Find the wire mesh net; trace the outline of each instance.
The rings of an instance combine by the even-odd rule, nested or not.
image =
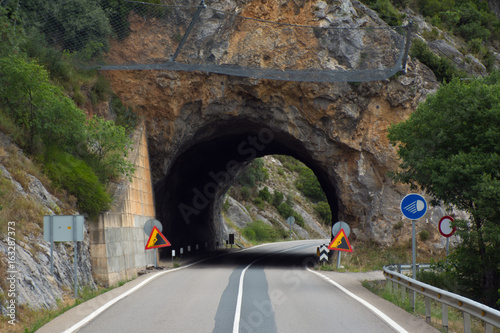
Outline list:
[[[28,23],[31,19],[53,44],[62,49],[78,50],[87,67],[98,65],[101,70],[156,70],[196,71],[265,79],[324,82],[355,82],[379,80],[388,78],[404,68],[406,60],[405,48],[410,30],[408,26],[394,27],[380,26],[364,21],[362,28],[352,21],[348,24],[330,24],[325,27],[278,23],[248,17],[216,8],[220,3],[214,0],[213,4],[203,2],[199,5],[157,5],[124,0],[118,2],[119,6],[104,8],[110,24],[108,29],[102,28],[101,36],[96,33],[97,27],[92,31],[64,28],[59,21],[53,19],[54,14],[49,11],[37,12],[37,17],[25,18]],[[72,5],[62,9],[68,11],[68,17],[89,17],[89,9]],[[90,61],[90,56],[100,50],[105,51],[98,63]]]

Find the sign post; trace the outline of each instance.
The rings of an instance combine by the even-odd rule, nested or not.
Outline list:
[[[350,229],[349,225],[345,222],[341,221],[335,223],[332,227],[332,235],[336,235],[334,239],[336,239],[340,231],[340,230],[344,230],[345,235],[346,239],[350,234]],[[341,252],[339,251],[346,251],[344,250],[337,250],[338,255],[337,260],[337,268],[340,268],[341,264]],[[347,251],[352,253],[352,248],[351,251]],[[349,247],[350,249],[350,244]]]
[[[151,249],[155,249],[155,267],[157,267],[157,248],[162,247],[166,247],[171,246],[170,242],[169,242],[156,226],[153,226],[153,230],[152,230],[148,240],[145,247],[145,250]]]
[[[340,261],[341,255],[341,251],[349,252],[353,252],[352,248],[349,242],[345,232],[344,229],[340,229],[340,230],[334,238],[328,247],[328,249],[333,250],[338,250],[337,268],[341,268]]]
[[[413,279],[416,279],[416,228],[415,224],[417,220],[424,216],[427,210],[427,203],[422,195],[413,193],[405,196],[401,201],[400,205],[400,209],[403,215],[407,218],[412,220],[412,257]],[[416,293],[414,290],[413,295],[413,308],[415,311],[415,303]]]
[[[159,231],[161,233],[163,229],[161,222],[155,219],[151,219],[147,221],[146,221],[143,228],[144,228],[144,231],[147,236],[150,236],[152,232],[154,227],[156,227]],[[154,265],[156,269],[157,266],[157,261],[158,253],[156,248],[154,256],[155,257],[154,261]]]
[[[438,226],[440,234],[444,237],[446,237],[446,256],[450,255],[449,254],[449,238],[454,234],[456,230],[456,226],[452,226],[452,222],[454,221],[453,217],[449,216],[445,216],[441,218],[441,219]]]
[[[77,282],[77,241],[83,241],[84,217],[81,215],[51,215],[49,216],[44,216],[44,240],[51,242],[50,255],[50,267],[51,275],[53,275],[53,249],[55,241],[73,241],[74,247],[74,294],[76,300],[77,296],[78,287]]]

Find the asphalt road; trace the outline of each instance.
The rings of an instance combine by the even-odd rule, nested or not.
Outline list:
[[[319,272],[306,268],[312,266],[317,247],[325,241],[311,241],[299,241],[268,244],[208,259],[190,266],[138,278],[132,282],[73,309],[41,328],[38,332],[106,332],[215,332],[219,333],[280,332],[437,332],[419,319],[372,294],[360,285],[363,279],[383,279],[382,273],[358,274],[327,272]]]

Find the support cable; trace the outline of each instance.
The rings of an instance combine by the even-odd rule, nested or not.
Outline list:
[[[193,17],[188,27],[179,44],[175,52],[171,57],[169,61],[174,63],[181,50],[198,19],[203,9],[207,7],[204,1],[205,0],[201,0],[201,2],[193,16]]]

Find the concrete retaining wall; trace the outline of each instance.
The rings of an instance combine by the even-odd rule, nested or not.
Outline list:
[[[154,250],[145,251],[145,247],[148,237],[143,230],[144,223],[155,216],[154,202],[145,129],[144,123],[134,132],[134,147],[129,159],[137,166],[131,181],[126,180],[116,186],[112,208],[99,216],[97,223],[91,223],[90,230],[92,264],[95,280],[104,285],[112,285],[118,282],[136,277],[139,270],[143,269],[148,265],[154,263]]]

